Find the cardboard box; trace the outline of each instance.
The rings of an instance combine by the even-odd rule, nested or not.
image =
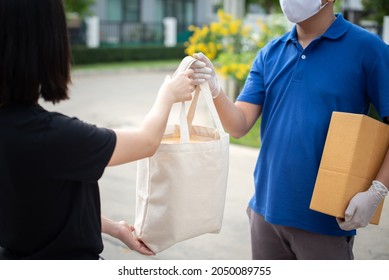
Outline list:
[[[389,144],[389,126],[370,117],[363,115],[337,112],[333,112],[322,157],[310,206],[311,209],[336,217],[344,218],[344,214],[349,202],[354,195],[368,189],[377,174],[386,154]],[[382,210],[383,202],[382,201],[371,221],[372,224],[378,224]]]

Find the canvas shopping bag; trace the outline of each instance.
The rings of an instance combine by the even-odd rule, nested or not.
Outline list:
[[[138,161],[136,196],[135,234],[155,253],[162,251],[181,241],[207,233],[217,233],[221,230],[225,201],[229,161],[229,135],[224,131],[212,99],[208,83],[203,83],[197,88],[187,116],[184,102],[181,106],[180,121],[179,125],[168,125],[160,146],[154,156]],[[215,128],[193,125],[192,121],[195,113],[199,94],[203,95],[214,122]],[[180,65],[177,72],[187,69],[195,60],[187,56]]]

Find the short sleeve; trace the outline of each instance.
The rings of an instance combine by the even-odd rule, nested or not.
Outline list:
[[[265,98],[265,88],[263,74],[263,61],[264,49],[262,49],[257,55],[253,63],[243,88],[240,94],[237,99],[237,101],[242,101],[258,105],[263,105]]]
[[[52,120],[43,140],[45,146],[42,147],[42,153],[45,157],[44,164],[45,175],[54,179],[69,180],[74,180],[88,182],[93,182],[98,180],[102,175],[113,153],[116,143],[116,135],[112,130],[95,126],[84,122],[76,118],[70,118],[61,114],[57,114],[53,116]]]
[[[379,113],[381,118],[389,116],[389,55],[389,47],[387,44],[386,47],[376,48],[372,49],[367,56],[368,62],[364,63],[367,65],[372,65],[368,71],[367,87],[368,93],[375,107]],[[375,63],[371,63],[372,60]]]

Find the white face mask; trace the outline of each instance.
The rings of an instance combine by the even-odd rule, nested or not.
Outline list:
[[[323,8],[328,4],[328,2],[322,6],[322,0],[280,0],[280,4],[283,12],[290,22],[294,23],[298,23],[303,21],[311,17],[319,12]]]

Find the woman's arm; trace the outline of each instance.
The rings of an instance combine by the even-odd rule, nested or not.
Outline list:
[[[159,90],[158,95],[153,106],[139,127],[135,129],[119,130],[114,130],[116,134],[116,145],[112,156],[107,166],[112,166],[121,164],[152,156],[156,151],[159,146],[168,121],[169,114],[174,103],[178,102],[191,100],[194,89],[195,81],[190,77],[194,71],[190,69],[184,72],[179,74],[173,78],[167,77]]]

